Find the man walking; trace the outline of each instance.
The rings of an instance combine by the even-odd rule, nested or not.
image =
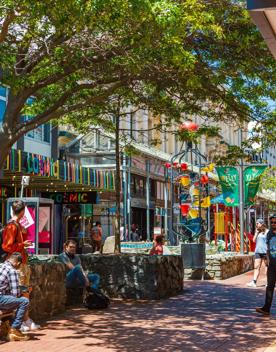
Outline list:
[[[0,310],[7,311],[16,310],[15,317],[13,321],[12,325],[7,337],[9,341],[25,341],[29,339],[29,335],[24,335],[20,330],[24,317],[28,309],[29,305],[29,300],[24,297],[20,297],[21,293],[19,287],[17,270],[20,266],[22,262],[22,257],[20,253],[16,252],[11,254],[9,258],[5,263],[0,266]]]
[[[259,308],[255,308],[257,312],[264,315],[269,315],[272,303],[274,290],[276,281],[276,214],[273,214],[270,218],[270,229],[267,235],[267,259],[268,263],[267,278],[267,283],[265,303],[263,307]]]

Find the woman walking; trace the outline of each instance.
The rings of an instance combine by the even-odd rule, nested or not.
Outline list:
[[[254,267],[254,274],[253,281],[252,281],[246,285],[250,287],[255,287],[257,286],[257,282],[260,272],[261,267],[263,262],[264,262],[266,266],[266,262],[267,256],[266,258],[267,250],[267,236],[268,230],[265,225],[263,219],[258,219],[256,222],[256,231],[253,240],[256,244],[255,252]]]

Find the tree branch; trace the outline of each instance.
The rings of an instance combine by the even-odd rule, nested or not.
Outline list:
[[[12,10],[10,10],[7,15],[3,23],[2,28],[0,32],[0,44],[4,42],[7,36],[9,28],[9,26],[13,21],[16,16],[14,11]]]

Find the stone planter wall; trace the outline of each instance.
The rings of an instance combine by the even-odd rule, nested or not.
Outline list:
[[[111,298],[136,299],[143,299],[148,300],[166,298],[177,294],[181,292],[183,287],[183,266],[181,256],[157,256],[124,254],[120,255],[94,255],[89,254],[80,256],[85,270],[99,273],[101,280],[101,289]],[[65,280],[66,270],[64,265],[55,261],[56,256],[51,256],[52,261],[31,264],[31,284],[33,291],[31,295],[31,300],[30,315],[35,320],[39,320],[48,318],[58,313],[65,311],[66,298]],[[73,303],[81,304],[81,293],[78,289],[78,296]]]
[[[30,316],[35,320],[39,320],[43,319],[48,318],[54,315],[65,311],[66,293],[65,284],[65,267],[63,264],[52,262],[49,263],[33,264],[30,265],[31,269],[31,279],[30,283],[33,289],[31,296]]]
[[[137,299],[159,299],[169,297],[177,294],[181,292],[183,288],[183,266],[181,256],[156,256],[127,254],[119,255],[81,255],[82,264],[85,270],[98,273],[101,277],[101,286],[108,296],[112,298]]]
[[[223,280],[243,273],[254,269],[254,254],[242,255],[238,254],[230,255],[216,254],[218,255],[206,255],[206,268],[204,278],[207,279]],[[185,279],[202,279],[202,270],[200,269],[192,270],[194,269],[184,269],[184,275]]]

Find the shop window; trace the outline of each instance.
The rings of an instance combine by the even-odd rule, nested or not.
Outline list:
[[[7,100],[7,88],[0,86],[0,123],[4,122],[3,121],[6,108]]]
[[[0,99],[0,123],[4,122],[3,121],[6,108],[6,103],[5,101],[1,99],[1,96]]]
[[[131,193],[135,196],[141,198],[145,197],[146,195],[146,189],[145,184],[146,186],[146,181],[143,177],[135,175],[136,176],[132,175],[131,189]]]

